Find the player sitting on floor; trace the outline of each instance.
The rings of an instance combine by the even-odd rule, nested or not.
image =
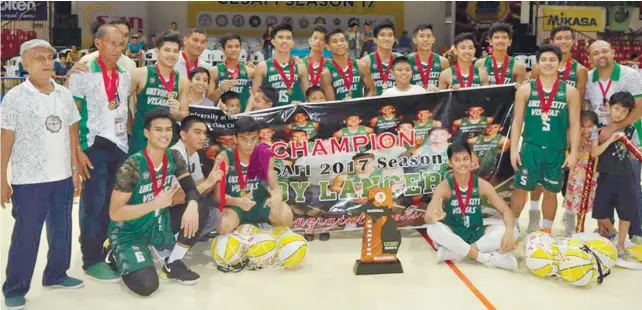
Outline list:
[[[515,271],[519,267],[516,258],[508,253],[514,249],[518,233],[514,226],[514,217],[511,210],[497,193],[491,184],[471,172],[472,158],[472,152],[468,144],[454,143],[448,147],[449,166],[453,169],[453,174],[439,184],[433,194],[424,218],[427,224],[427,233],[439,247],[437,254],[438,262],[448,260],[459,260],[466,256],[479,262],[489,267],[497,267]],[[483,225],[481,198],[485,198],[503,215],[504,225],[499,224],[487,227]]]

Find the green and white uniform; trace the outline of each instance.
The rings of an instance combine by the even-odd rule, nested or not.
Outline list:
[[[440,150],[434,150],[430,144],[424,144],[420,150],[419,157],[428,157],[430,164],[421,166],[419,170],[421,172],[428,175],[428,178],[422,178],[419,185],[427,189],[434,190],[440,182],[444,179],[449,168],[448,163],[447,146]],[[428,180],[428,184],[422,184],[427,180]]]
[[[376,117],[377,120],[375,128],[374,127],[375,132],[379,134],[385,132],[389,132],[395,130],[399,122],[399,120],[397,116],[393,116],[391,119],[387,119],[383,116],[381,115]]]
[[[314,125],[314,121],[307,121],[305,125],[299,125],[295,122],[291,124],[291,127],[294,131],[294,129],[298,130],[302,130],[306,132],[308,136],[309,140],[313,140],[317,135],[317,131]]]
[[[487,56],[484,61],[483,65],[489,76],[489,85],[497,85],[497,80],[495,76],[492,58],[492,56]],[[508,66],[503,84],[509,84],[515,82],[513,79],[513,76],[515,61],[513,57],[509,57]],[[501,74],[503,68],[506,63],[504,63],[500,66],[498,66],[498,73]]]
[[[253,194],[249,198],[257,204],[249,211],[245,211],[237,206],[226,206],[236,212],[239,218],[241,224],[252,224],[269,223],[269,217],[270,209],[265,205],[269,197],[268,186],[265,182],[257,179],[247,180],[246,195]],[[226,178],[226,193],[233,197],[241,197],[241,190],[238,178],[238,172],[236,168],[234,157],[234,149],[227,149],[225,150],[229,163],[228,172]],[[241,164],[242,174],[247,177],[247,165]]]
[[[392,69],[390,69],[387,82],[384,86],[383,80],[378,68],[376,60],[375,53],[368,54],[370,61],[370,73],[371,77],[374,82],[376,90],[378,96],[382,94],[385,89],[393,87],[396,85],[393,74],[392,73]],[[390,59],[381,59],[382,63],[382,72],[385,73],[392,64],[393,63],[386,63]],[[392,53],[394,59],[404,55],[394,52],[396,53]]]
[[[569,113],[567,105],[566,83],[560,80],[558,89],[553,100],[547,119],[541,118],[542,110],[537,88],[537,80],[530,82],[531,92],[526,106],[524,120],[524,129],[522,135],[523,141],[520,153],[522,165],[515,173],[515,187],[526,190],[534,190],[537,184],[542,184],[549,192],[560,192],[563,181],[563,175],[561,167],[565,159],[565,152],[567,144],[567,134],[569,127]],[[545,97],[548,98],[548,94],[545,90]]]
[[[569,74],[566,81],[567,84],[575,87],[577,86],[579,62],[575,61],[577,60],[572,59],[571,62],[571,66]],[[561,66],[560,71],[559,70],[558,75],[560,79],[563,79],[565,71],[566,65],[566,63],[561,63],[560,66]]]
[[[424,125],[420,125],[418,121],[416,120],[413,121],[414,129],[416,138],[420,137],[424,139],[424,141],[428,141],[428,134],[431,129],[435,127],[434,121],[431,117]]]
[[[473,78],[472,85],[469,87],[477,87],[481,86],[481,81],[480,77],[479,68],[475,67],[474,68]],[[460,85],[455,66],[451,66],[451,75],[452,73],[451,85]],[[463,79],[464,79],[463,83],[466,87],[469,77],[470,79],[470,72],[469,72],[467,77],[462,74]]]
[[[368,132],[365,126],[361,125],[360,125],[355,132],[351,132],[347,127],[345,127],[341,129],[342,137],[350,137],[360,135],[368,136]],[[360,147],[358,152],[365,152],[367,149],[367,147]],[[353,148],[353,144],[351,139],[349,139],[350,150],[354,149]]]
[[[124,221],[111,221],[109,225],[109,235],[110,247],[113,252],[119,272],[124,275],[128,274],[146,267],[154,267],[154,263],[149,246],[153,246],[158,250],[169,250],[173,248],[175,243],[175,238],[170,225],[169,210],[165,208],[147,214],[137,219]],[[117,174],[114,189],[126,193],[132,193],[126,205],[138,205],[149,202],[155,199],[150,171],[143,150],[130,156],[119,170]],[[165,150],[168,158],[167,174],[165,180],[161,180],[162,176],[162,165],[156,166],[156,182],[163,182],[163,190],[169,189],[178,176],[188,173],[187,166],[179,151]]]
[[[334,91],[336,100],[341,100],[345,99],[348,94],[348,91],[343,80],[342,76],[332,61],[326,61],[326,67],[329,71],[332,80],[332,84]],[[349,59],[352,63],[352,69],[353,75],[351,89],[350,87],[351,94],[351,98],[359,98],[364,97],[364,87],[362,77],[361,77],[358,65],[357,60],[353,59]],[[348,79],[348,67],[342,69]]]
[[[151,110],[159,108],[169,110],[168,93],[162,84],[161,79],[158,75],[154,65],[146,66],[147,70],[147,79],[143,90],[137,96],[136,114],[134,119],[133,128],[130,141],[129,154],[134,154],[144,149],[147,144],[147,139],[144,135],[144,122],[145,114]],[[179,89],[179,76],[178,72],[174,71],[174,87],[172,92],[175,98],[178,99]]]
[[[266,76],[263,83],[263,86],[270,86],[278,93],[278,102],[275,103],[275,106],[282,106],[291,104],[294,101],[305,102],[305,95],[301,88],[298,67],[297,65],[290,63],[281,66],[285,75],[289,80],[290,76],[290,65],[294,65],[294,82],[292,86],[292,94],[288,94],[288,90],[280,74],[274,65],[274,59],[266,60],[267,69]]]
[[[305,66],[308,70],[308,80],[310,83],[310,87],[315,86],[319,86],[320,88],[320,82],[321,80],[319,76],[319,84],[313,85],[312,82],[312,73],[316,75],[319,69],[320,64],[321,63],[313,64],[313,68],[314,72],[310,72],[309,68],[309,64],[311,59],[308,57],[306,57],[302,59],[302,60]],[[326,67],[329,62],[332,62],[329,60],[324,58],[324,65],[323,67]],[[322,68],[320,69],[322,72],[323,68]]]
[[[429,65],[431,66],[431,70],[429,76],[429,84],[436,86],[438,86],[440,73],[443,71],[439,55],[433,52],[433,58],[431,64],[421,62],[423,72],[427,71]],[[413,75],[411,80],[411,84],[416,85],[424,87],[415,57],[416,52],[407,56],[410,61],[412,70],[413,70]]]
[[[491,174],[495,166],[495,164],[498,159],[498,153],[501,147],[500,142],[503,136],[498,134],[489,140],[485,140],[485,136],[481,135],[477,137],[472,147],[472,150],[479,160],[479,164],[480,166],[478,174],[481,176],[486,176]]]
[[[460,134],[466,139],[472,138],[479,135],[484,132],[489,124],[488,117],[482,116],[477,122],[473,122],[468,118],[462,118],[459,130]]]
[[[247,67],[243,64],[239,64],[239,74],[236,80],[236,85],[229,90],[239,93],[241,104],[241,112],[245,112],[250,95],[251,81],[248,72]],[[218,71],[217,80],[217,88],[220,87],[221,83],[226,80],[232,80],[232,75],[233,71],[228,70],[224,63],[220,63],[216,66]]]
[[[466,209],[464,214],[462,215],[455,189],[453,175],[448,176],[447,179],[451,192],[451,196],[449,200],[444,203],[443,208],[446,215],[442,222],[449,227],[453,232],[464,240],[467,244],[473,244],[484,235],[484,231],[482,209],[481,200],[478,183],[479,179],[477,175],[473,174],[473,183],[472,196]],[[467,200],[467,188],[461,188],[461,186],[466,186],[469,184],[459,184],[463,202]]]

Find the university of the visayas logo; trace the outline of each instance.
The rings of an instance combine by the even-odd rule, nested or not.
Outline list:
[[[509,6],[508,2],[502,1],[475,1],[473,2],[469,2],[467,8],[467,13],[470,19],[480,24],[491,24],[499,21],[505,18],[509,11]]]

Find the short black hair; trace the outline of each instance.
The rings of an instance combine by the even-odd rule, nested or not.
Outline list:
[[[560,32],[565,31],[570,31],[573,38],[575,38],[573,31],[573,30],[570,26],[566,25],[558,25],[560,26],[556,26],[551,32],[550,35],[550,39],[554,39],[555,35]]]
[[[344,30],[337,28],[329,32],[325,33],[325,41],[328,42],[329,42],[330,38],[335,35],[338,34],[343,34],[345,36]]]
[[[536,53],[536,58],[537,62],[539,62],[540,57],[543,53],[547,52],[551,52],[555,53],[558,58],[559,61],[561,62],[563,54],[560,48],[554,45],[550,44],[543,44],[545,45],[541,45]]]
[[[451,159],[453,155],[464,151],[468,153],[468,155],[472,156],[472,151],[470,147],[467,143],[459,142],[455,142],[448,146],[447,151],[447,155],[449,160]]]
[[[226,43],[231,40],[238,40],[240,45],[241,41],[241,38],[239,34],[235,33],[229,33],[220,38],[219,42],[221,45],[223,49],[225,49]]]
[[[152,34],[151,37],[156,37],[156,34]]]
[[[446,132],[450,134],[450,130],[446,127],[434,127],[430,129],[427,134],[428,136],[434,132],[440,130],[446,131]]]
[[[281,23],[276,26],[273,27],[272,32],[272,36],[275,37],[279,31],[288,31],[293,34],[293,26],[287,23]]]
[[[406,63],[412,67],[410,60],[405,56],[400,56],[396,58],[395,58],[392,63],[391,68],[394,68],[398,64],[402,63]]]
[[[308,135],[307,131],[306,131],[302,129],[298,128],[296,129],[292,129],[290,132],[290,134],[291,138],[294,134],[295,133],[301,132],[306,134],[307,135]]]
[[[410,124],[413,128],[415,127],[414,123],[410,120],[404,120],[400,121],[397,125],[397,129],[400,125],[405,124]]]
[[[126,25],[129,31],[131,28],[127,19],[123,17],[120,18],[116,19],[109,22],[108,24],[116,26],[117,25]]]
[[[349,112],[345,115],[344,120],[348,118],[349,117],[355,116],[361,118],[363,121],[363,117],[360,114],[355,111],[347,111]]]
[[[236,99],[240,100],[240,95],[236,92],[230,90],[223,93],[220,98],[223,103],[226,104],[229,100]]]
[[[382,29],[386,29],[387,28],[392,30],[394,36],[395,32],[395,26],[391,21],[387,20],[379,24],[374,28],[373,33],[374,37],[376,38]]]
[[[162,108],[156,108],[147,112],[144,117],[144,123],[145,129],[149,129],[151,128],[151,124],[154,120],[159,119],[168,119],[173,122],[174,120],[170,113],[168,109]]]
[[[627,108],[631,110],[635,109],[635,101],[631,93],[627,92],[617,92],[612,95],[609,100],[609,104],[610,106],[617,105],[621,105],[625,108]]]
[[[179,48],[179,50],[182,46],[182,41],[180,37],[180,33],[175,31],[167,31],[160,35],[160,36],[157,41],[156,46],[156,48],[160,49],[163,45],[164,43],[168,42],[177,43]]]
[[[503,23],[496,23],[491,26],[491,27],[488,32],[488,36],[489,40],[495,33],[499,32],[503,32],[507,33],[508,37],[512,39],[513,33],[513,31],[511,26],[507,24]]]
[[[208,82],[211,78],[211,76],[209,70],[205,68],[201,67],[198,67],[194,69],[189,73],[189,79],[190,81],[194,78],[196,74],[203,73],[204,73],[207,75],[208,79]]]
[[[202,28],[198,27],[193,27],[195,28],[191,28],[188,30],[187,37],[189,37],[195,33],[203,34],[203,35],[207,36],[207,32]]]
[[[191,115],[183,119],[180,123],[180,130],[186,132],[187,132],[192,128],[194,124],[199,123],[201,123],[205,125],[205,126],[207,130],[207,123],[201,118],[197,116]]]
[[[172,23],[171,21],[171,25],[177,25],[177,23],[173,21]]]
[[[318,86],[310,86],[306,91],[306,99],[310,97],[313,93],[319,91],[325,94],[322,88]]]
[[[372,153],[357,153],[359,154],[355,154],[352,158],[352,161],[357,160],[363,158],[375,158],[375,155]]]
[[[273,87],[269,86],[262,86],[261,85],[260,90],[264,95],[265,98],[269,101],[274,104],[274,103],[278,102],[278,95],[276,91]]]
[[[414,29],[413,34],[414,35],[415,35],[420,31],[428,29],[432,31],[433,29],[433,24],[420,24]]]
[[[143,33],[142,29],[140,29],[139,28],[138,33]]]
[[[255,120],[251,117],[247,116],[242,116],[244,117],[240,117],[234,122],[234,126],[236,135],[243,134],[241,133],[257,132],[262,128],[260,124]]]
[[[324,27],[320,25],[318,25],[314,27],[312,33],[317,32],[323,33],[324,35],[328,32],[327,28]]]
[[[585,110],[581,112],[581,121],[583,122],[587,120],[589,120],[593,122],[596,126],[599,122],[599,118],[596,112],[595,112],[591,110]]]
[[[473,42],[474,45],[475,41],[475,38],[473,34],[471,33],[461,33],[454,38],[454,45],[455,47],[460,43],[464,41],[469,40]]]

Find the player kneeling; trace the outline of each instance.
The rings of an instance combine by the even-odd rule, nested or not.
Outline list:
[[[513,213],[498,194],[490,183],[471,173],[472,155],[470,147],[466,144],[454,143],[448,147],[447,152],[450,166],[453,170],[453,174],[439,184],[433,194],[424,218],[427,224],[427,233],[440,247],[438,251],[438,261],[457,260],[467,257],[474,259],[489,267],[497,267],[515,271],[519,267],[516,258],[508,253],[514,249],[518,233],[515,229]],[[483,227],[481,197],[485,197],[503,216],[504,224]]]

